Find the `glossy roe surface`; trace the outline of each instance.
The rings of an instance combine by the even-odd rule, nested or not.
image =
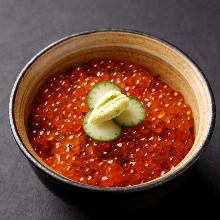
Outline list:
[[[29,139],[36,152],[45,163],[58,173],[72,180],[85,184],[106,187],[128,186],[147,182],[160,176],[167,172],[175,166],[182,160],[192,147],[194,139],[193,131],[194,124],[190,106],[184,103],[184,99],[182,95],[159,80],[159,78],[151,75],[148,70],[130,62],[107,60],[100,60],[77,66],[68,73],[59,73],[48,79],[43,85],[33,103],[29,123]],[[130,95],[142,101],[146,109],[147,113],[145,120],[142,124],[131,128],[123,129],[121,137],[113,142],[100,142],[94,141],[87,136],[82,127],[84,116],[88,110],[87,103],[87,95],[89,91],[96,83],[101,81],[111,81],[117,83],[126,95]]]

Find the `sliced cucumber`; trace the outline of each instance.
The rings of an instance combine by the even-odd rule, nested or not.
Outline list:
[[[84,130],[88,135],[90,137],[95,140],[100,141],[106,141],[104,142],[112,141],[116,139],[120,136],[121,132],[121,127],[116,123],[112,120],[103,122],[99,124],[95,124],[95,125],[88,124],[88,120],[91,114],[91,111],[87,113],[84,119],[84,123],[83,126]]]
[[[144,120],[146,115],[146,111],[143,104],[139,101],[136,99],[132,97],[129,97],[129,104],[127,108],[117,117],[114,119],[118,124],[123,126],[126,127],[131,127],[139,124]]]
[[[88,95],[88,105],[90,109],[93,109],[98,101],[102,98],[102,96],[109,92],[109,91],[113,91],[112,90],[121,92],[121,91],[120,87],[116,84],[112,82],[108,81],[102,81],[104,82],[97,83],[90,91]]]

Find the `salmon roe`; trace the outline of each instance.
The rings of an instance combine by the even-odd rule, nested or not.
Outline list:
[[[186,155],[192,147],[194,140],[194,122],[190,106],[184,103],[184,99],[181,94],[159,80],[159,77],[152,76],[147,69],[130,62],[110,60],[98,60],[77,66],[71,71],[67,73],[59,73],[46,80],[33,102],[29,122],[29,138],[32,145],[39,156],[47,165],[60,174],[72,180],[85,184],[104,187],[116,187],[129,186],[147,182],[163,175],[177,165]],[[139,125],[129,128],[124,128],[121,135],[117,140],[110,142],[98,142],[93,140],[87,136],[83,129],[83,120],[85,115],[88,111],[87,100],[87,95],[90,90],[96,83],[102,81],[109,81],[114,82],[120,86],[124,94],[135,97],[143,103],[146,109],[147,113],[145,120]]]

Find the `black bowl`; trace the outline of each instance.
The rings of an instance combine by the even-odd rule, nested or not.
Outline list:
[[[11,128],[15,139],[20,149],[29,161],[33,169],[37,175],[46,186],[50,190],[63,199],[73,204],[80,205],[95,209],[125,210],[148,206],[159,201],[166,196],[177,187],[189,169],[200,156],[207,145],[213,132],[215,119],[215,105],[213,95],[207,80],[204,75],[192,61],[178,49],[166,42],[145,34],[130,31],[118,30],[102,30],[76,34],[64,38],[53,43],[41,51],[28,62],[19,75],[13,87],[10,99],[9,108],[9,115]],[[27,128],[28,114],[32,100],[42,83],[52,72],[65,71],[75,64],[85,62],[94,58],[104,58],[115,58],[128,59],[146,66],[154,73],[160,74],[162,80],[181,92],[192,108],[195,121],[195,142],[192,149],[183,161],[171,171],[161,177],[147,183],[129,187],[104,188],[85,185],[72,181],[58,174],[45,165],[36,154],[30,144],[26,132]],[[199,105],[197,101],[199,98]]]

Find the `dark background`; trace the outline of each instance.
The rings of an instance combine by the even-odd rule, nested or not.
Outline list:
[[[217,117],[219,112],[220,96],[220,14],[220,1],[208,0],[188,1],[174,0],[149,1],[133,0],[111,0],[107,1],[101,0],[48,0],[42,1],[32,0],[0,0],[0,117],[1,122],[0,141],[0,219],[112,219],[138,219],[142,218],[147,219],[162,214],[171,218],[177,210],[177,217],[190,216],[190,211],[195,214],[212,215],[219,212],[217,208],[220,204],[220,124],[217,118],[215,131],[207,151],[203,155],[197,163],[189,176],[179,189],[168,200],[161,204],[155,204],[153,208],[131,213],[112,214],[106,213],[97,213],[67,205],[48,191],[37,178],[32,171],[27,161],[17,147],[14,141],[9,127],[8,116],[8,104],[11,88],[20,70],[31,57],[44,47],[63,36],[78,32],[102,28],[125,28],[137,30],[157,36],[171,42],[183,50],[197,62],[206,75],[213,89],[217,106]]]

